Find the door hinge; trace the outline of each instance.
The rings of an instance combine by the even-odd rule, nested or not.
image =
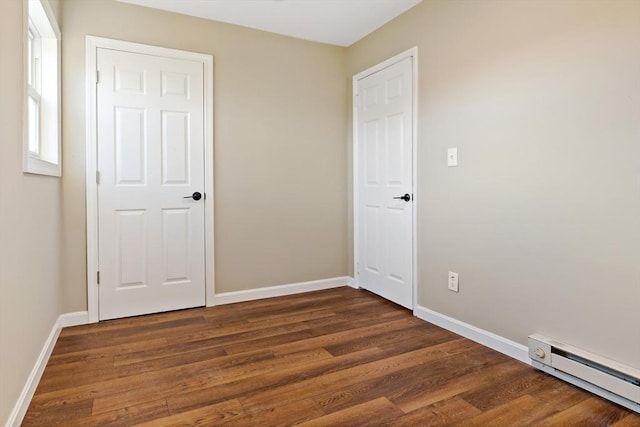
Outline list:
[[[99,72],[100,71],[96,70],[96,84],[100,83],[99,82]]]
[[[95,272],[97,273],[96,275],[96,279],[98,286],[100,283],[100,273],[99,271]]]
[[[100,184],[100,171],[96,171],[96,184]]]

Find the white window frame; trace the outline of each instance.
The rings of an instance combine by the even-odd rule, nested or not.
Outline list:
[[[25,2],[24,15],[24,91],[23,132],[23,171],[28,173],[61,177],[61,52],[61,34],[48,0],[29,0]],[[36,104],[35,113],[29,106],[34,103]]]

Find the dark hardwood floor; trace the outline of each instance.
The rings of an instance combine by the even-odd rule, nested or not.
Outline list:
[[[63,329],[22,425],[26,426],[98,426],[119,425],[178,426],[212,425],[267,426],[301,424],[307,426],[361,426],[370,425],[425,426],[455,425],[474,426],[640,426],[640,415],[556,379],[508,357],[411,316],[410,312],[367,292],[344,287],[330,290],[210,308],[203,308],[117,320]]]

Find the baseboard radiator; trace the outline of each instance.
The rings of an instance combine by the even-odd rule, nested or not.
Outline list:
[[[536,334],[529,336],[528,343],[529,356],[532,361],[532,366],[600,396],[640,413],[640,369],[633,368],[603,357],[554,340],[542,335]]]

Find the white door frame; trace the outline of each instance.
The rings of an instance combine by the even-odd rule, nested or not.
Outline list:
[[[359,244],[359,230],[361,226],[359,218],[359,170],[358,153],[359,148],[358,137],[358,104],[357,100],[358,86],[358,81],[370,75],[382,70],[407,58],[412,58],[412,95],[413,99],[412,106],[412,192],[413,196],[412,211],[413,216],[412,225],[412,283],[413,287],[412,298],[412,308],[414,312],[417,305],[417,207],[418,198],[417,193],[417,120],[418,96],[418,48],[414,47],[395,56],[369,68],[353,76],[352,81],[352,99],[353,109],[352,132],[353,206],[353,237],[354,241],[353,246],[354,257],[353,261],[355,286],[360,287],[358,274]]]
[[[93,323],[99,321],[99,295],[97,278],[99,255],[98,244],[97,151],[97,72],[97,49],[102,48],[180,59],[202,62],[204,67],[204,128],[205,182],[205,276],[206,306],[214,305],[215,288],[214,237],[214,191],[213,172],[214,168],[213,133],[213,57],[208,55],[92,36],[86,36],[86,204],[87,238],[87,301],[89,322]]]

